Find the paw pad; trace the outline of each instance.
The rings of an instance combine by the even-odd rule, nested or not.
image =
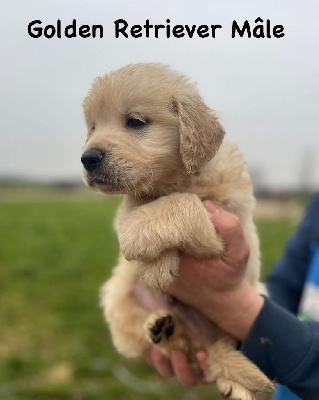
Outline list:
[[[171,315],[165,315],[167,316],[160,317],[154,321],[152,325],[149,327],[149,331],[150,337],[153,343],[156,344],[160,343],[160,342],[163,338],[163,337],[167,339],[167,341],[174,332],[174,323],[173,319]]]
[[[231,397],[232,391],[232,387],[230,386],[228,390],[221,393],[221,396],[225,399],[229,399]]]

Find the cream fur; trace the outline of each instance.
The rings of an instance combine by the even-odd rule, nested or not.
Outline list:
[[[209,327],[193,337],[187,329],[187,311],[183,310],[185,321],[174,313],[164,294],[141,285],[140,280],[155,289],[165,290],[178,273],[179,260],[178,251],[182,251],[201,259],[222,255],[224,245],[216,232],[201,201],[209,199],[238,216],[242,224],[250,250],[247,274],[251,285],[257,289],[259,282],[259,243],[252,217],[255,201],[249,176],[237,147],[223,139],[224,131],[213,112],[203,102],[194,85],[181,75],[160,64],[138,64],[128,66],[96,79],[84,103],[85,116],[89,132],[84,150],[99,148],[108,152],[107,158],[95,173],[83,172],[83,179],[89,187],[110,194],[122,193],[126,195],[117,215],[115,225],[120,245],[121,255],[111,278],[102,288],[101,301],[105,316],[109,324],[115,346],[124,356],[133,357],[143,353],[154,339],[151,329],[164,320],[161,342],[157,344],[165,354],[173,347],[183,348],[193,362],[195,350],[205,348],[209,354],[210,371],[206,380],[216,382],[220,390],[228,399],[254,399],[253,391],[272,391],[272,383],[247,359],[235,349],[235,342],[212,326],[193,310],[189,310],[190,320],[194,318]],[[137,118],[148,123],[137,130],[127,125],[128,118]],[[169,319],[165,319],[165,312],[173,317],[174,333],[168,337],[167,328]],[[147,301],[139,299],[143,292],[147,293]]]

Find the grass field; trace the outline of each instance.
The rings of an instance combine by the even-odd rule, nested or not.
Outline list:
[[[0,287],[1,291],[0,314],[0,399],[13,400],[44,400],[48,399],[95,400],[121,399],[126,400],[140,399],[145,400],[176,398],[187,400],[218,398],[211,386],[183,389],[173,379],[163,381],[141,360],[123,360],[113,349],[107,329],[98,306],[98,291],[116,260],[118,248],[116,239],[112,229],[112,219],[119,199],[99,196],[98,200],[84,196],[81,201],[75,196],[45,194],[42,202],[37,202],[32,190],[27,197],[12,195],[7,191],[5,201],[0,204]],[[295,223],[287,219],[279,220],[258,220],[262,246],[264,275],[282,251],[284,243],[293,230]]]

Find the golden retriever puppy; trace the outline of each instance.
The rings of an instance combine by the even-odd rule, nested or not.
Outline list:
[[[199,259],[208,259],[223,254],[223,244],[216,232],[202,201],[208,199],[237,215],[243,226],[246,239],[251,249],[247,274],[251,285],[257,289],[259,278],[259,244],[252,217],[252,211],[255,203],[250,179],[245,169],[241,155],[233,144],[223,140],[224,131],[213,112],[204,104],[195,87],[183,76],[160,64],[137,64],[127,66],[95,80],[84,102],[85,117],[88,129],[88,136],[82,157],[84,182],[91,188],[107,194],[125,194],[124,200],[118,211],[115,224],[121,251],[118,263],[111,278],[103,287],[101,301],[106,319],[109,324],[115,346],[125,356],[134,357],[143,353],[152,344],[156,344],[166,355],[173,346],[183,349],[195,365],[195,353],[199,348],[208,351],[210,368],[206,379],[210,382],[215,382],[223,396],[230,399],[250,400],[255,398],[253,393],[259,391],[271,391],[273,386],[266,376],[237,350],[235,341],[218,330],[214,325],[195,310],[170,300],[164,291],[177,275],[179,266],[179,250]]]

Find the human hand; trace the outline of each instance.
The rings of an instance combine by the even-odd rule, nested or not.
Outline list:
[[[204,374],[207,367],[206,363],[207,359],[207,355],[205,351],[198,351],[196,355],[198,364],[201,369],[202,373],[196,373],[191,367],[185,354],[180,349],[173,349],[170,354],[170,358],[163,355],[159,349],[152,345],[145,353],[146,360],[149,365],[155,368],[159,375],[166,378],[175,376],[180,383],[185,386],[192,386],[204,382]]]
[[[186,255],[182,255],[179,271],[179,275],[169,287],[168,292],[182,302],[195,308],[215,323],[223,330],[229,333],[240,341],[244,340],[263,305],[264,299],[253,290],[246,279],[246,270],[250,252],[239,218],[209,201],[205,201],[204,205],[209,213],[216,230],[223,240],[225,247],[225,252],[220,258],[205,260],[198,260]]]
[[[223,240],[225,247],[225,252],[220,258],[205,260],[198,260],[185,254],[181,254],[181,260],[178,276],[171,285],[169,289],[169,293],[183,302],[197,308],[204,309],[207,302],[211,305],[215,303],[222,293],[230,291],[234,289],[241,284],[245,277],[247,263],[249,256],[249,248],[244,236],[243,230],[240,221],[238,217],[226,211],[220,207],[209,201],[205,201],[204,205],[210,215],[211,221],[214,225],[217,232]]]

